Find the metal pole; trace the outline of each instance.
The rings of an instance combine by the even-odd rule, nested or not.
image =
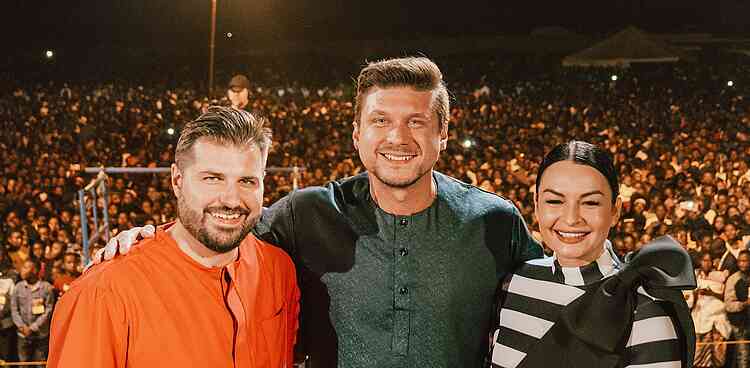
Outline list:
[[[122,167],[86,167],[84,170],[85,173],[98,173],[102,171],[108,174],[117,174],[124,173],[122,174],[133,173],[137,174],[148,173],[169,173],[172,169],[169,167],[143,168]]]
[[[293,169],[292,179],[293,181],[293,190],[297,190],[299,186],[299,183],[300,169],[298,166],[294,166]]]
[[[160,173],[170,173],[171,169],[170,167],[141,168],[131,167],[86,167],[84,170],[85,173],[98,173],[103,170],[106,174],[125,174],[129,173],[134,174],[138,174],[151,173],[155,174]],[[304,167],[282,167],[267,167],[265,172],[293,172],[296,170],[301,173],[307,169]]]
[[[104,208],[103,212],[104,226],[105,240],[107,243],[110,239],[110,223],[108,211],[109,203],[109,195],[106,183],[106,180],[102,180],[100,184],[102,191],[102,196],[104,200]]]
[[[211,0],[211,31],[209,48],[210,48],[209,72],[208,91],[209,98],[211,98],[212,93],[213,89],[214,69],[214,62],[215,42],[216,20],[216,16],[217,0]]]
[[[83,264],[85,265],[89,263],[89,258],[88,225],[88,219],[86,215],[85,194],[85,190],[78,190],[79,199],[79,203],[81,223],[83,250],[84,260]]]
[[[93,223],[93,231],[94,237],[98,237],[99,231],[100,231],[98,222],[97,205],[98,205],[97,190],[99,185],[97,185],[89,191],[91,194],[92,199],[91,201],[92,205]]]

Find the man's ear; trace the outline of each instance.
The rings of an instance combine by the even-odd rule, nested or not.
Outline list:
[[[176,163],[171,164],[171,183],[173,190],[174,194],[179,197],[177,193],[181,193],[182,186],[184,177],[182,172]]]
[[[359,125],[356,121],[351,124],[353,124],[353,128],[352,137],[354,146],[358,151],[359,133]]]
[[[440,134],[440,151],[444,151],[447,147],[448,133],[448,123],[444,123],[446,124],[442,124]]]

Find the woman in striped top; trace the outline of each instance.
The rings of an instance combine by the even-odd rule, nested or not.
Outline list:
[[[498,328],[494,333],[490,358],[492,367],[512,368],[553,366],[558,367],[575,366],[653,368],[682,368],[690,365],[691,335],[692,324],[683,325],[674,310],[688,310],[681,297],[673,304],[653,296],[642,287],[624,293],[632,296],[623,316],[607,316],[604,308],[600,314],[587,297],[601,292],[602,285],[627,266],[617,258],[607,238],[610,229],[616,225],[620,216],[621,201],[618,197],[618,181],[616,171],[609,154],[597,146],[584,142],[573,141],[554,148],[545,158],[538,171],[535,202],[535,213],[544,242],[555,253],[552,257],[528,261],[502,283],[499,294]],[[603,341],[622,320],[626,320],[621,337],[615,336],[610,354],[594,347],[599,329]],[[588,309],[584,318],[562,318],[575,303]],[[577,345],[569,343],[577,333],[593,335],[593,343]],[[603,321],[587,332],[570,326],[577,324],[585,325],[589,318]],[[584,354],[588,360],[579,360]]]

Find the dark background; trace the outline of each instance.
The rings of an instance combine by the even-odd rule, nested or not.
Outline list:
[[[750,2],[743,0],[595,0],[567,2],[534,0],[512,1],[494,0],[428,1],[291,0],[218,0],[216,49],[218,69],[222,69],[222,62],[237,55],[260,49],[266,50],[282,43],[296,42],[307,47],[339,41],[364,40],[415,40],[456,36],[525,35],[537,27],[559,26],[589,37],[603,37],[628,25],[634,25],[653,33],[705,32],[717,35],[740,35],[749,31]],[[15,78],[39,71],[45,49],[54,50],[58,69],[95,70],[111,64],[116,70],[118,63],[173,65],[194,64],[206,69],[210,23],[210,0],[87,0],[71,1],[49,0],[5,0],[3,4],[2,30],[4,57],[0,54],[0,66],[13,72]],[[232,32],[233,38],[226,37],[227,32]]]

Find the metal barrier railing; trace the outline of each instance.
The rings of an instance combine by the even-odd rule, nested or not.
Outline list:
[[[725,341],[704,342],[700,342],[696,343],[696,346],[713,345],[735,345],[750,344],[750,340],[727,340]]]
[[[133,174],[156,173],[169,173],[172,169],[169,167],[141,168],[133,167],[86,167],[83,172],[90,173],[94,173],[98,174],[102,172],[109,174]],[[292,173],[293,189],[296,190],[299,186],[299,178],[301,173],[305,171],[304,167],[295,166],[293,167],[267,167],[265,171],[269,173],[276,172],[283,172]]]
[[[28,362],[8,362],[1,360],[0,361],[0,366],[38,366],[43,365],[41,366],[46,366],[46,361]]]
[[[107,176],[104,171],[100,171],[95,179],[88,185],[84,188],[78,191],[79,205],[83,245],[83,254],[82,261],[85,266],[89,261],[89,246],[100,238],[104,238],[108,242],[110,237],[109,224],[109,213],[108,215],[109,200],[107,184]],[[102,210],[102,226],[99,225],[99,221],[97,207],[97,191],[104,202]],[[88,212],[89,207],[92,210],[94,233],[89,237]],[[90,197],[89,201],[86,200]]]

